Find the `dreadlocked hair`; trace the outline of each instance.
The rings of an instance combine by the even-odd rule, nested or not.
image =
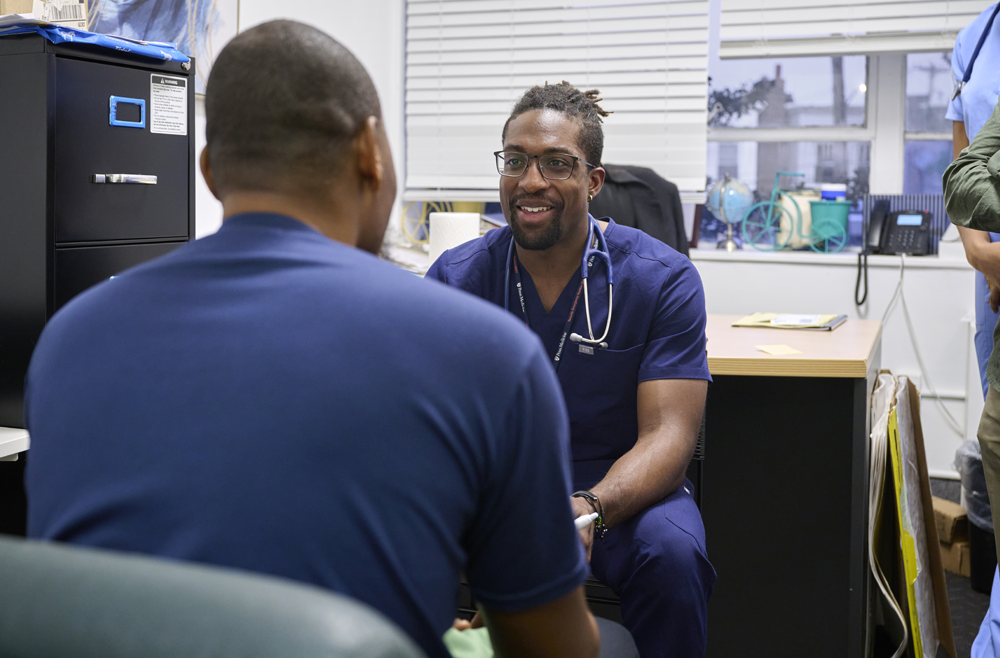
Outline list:
[[[596,166],[601,166],[604,138],[602,126],[603,118],[612,113],[601,108],[598,104],[602,100],[597,89],[581,91],[565,80],[558,84],[535,86],[528,90],[515,105],[503,128],[502,139],[505,140],[508,125],[515,118],[528,111],[549,109],[561,112],[580,121],[582,125],[579,136],[579,146],[589,163]]]

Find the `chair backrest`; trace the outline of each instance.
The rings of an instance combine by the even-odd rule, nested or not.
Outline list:
[[[9,658],[243,658],[271,657],[418,658],[425,655],[402,631],[378,612],[354,600],[314,587],[258,574],[106,551],[0,537],[0,655]]]

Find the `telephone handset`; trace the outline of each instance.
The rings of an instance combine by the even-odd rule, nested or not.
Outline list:
[[[863,251],[865,253],[881,253],[883,248],[883,240],[885,231],[885,227],[889,213],[889,200],[882,199],[875,202],[871,212],[869,222],[866,233],[866,238]]]
[[[863,305],[867,299],[868,291],[868,277],[867,258],[870,253],[880,253],[882,249],[886,223],[890,208],[889,201],[885,199],[881,199],[875,202],[869,214],[869,222],[863,226],[864,241],[858,256],[858,270],[855,291],[855,302],[857,306]],[[864,283],[864,293],[860,295],[862,279]]]

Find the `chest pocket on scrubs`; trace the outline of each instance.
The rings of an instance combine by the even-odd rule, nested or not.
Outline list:
[[[571,442],[574,461],[616,459],[629,450],[636,442],[638,429],[637,414],[637,398],[638,370],[645,346],[641,344],[626,350],[614,350],[594,348],[594,354],[580,354],[578,344],[571,342],[559,366],[558,375],[564,394],[571,423]]]

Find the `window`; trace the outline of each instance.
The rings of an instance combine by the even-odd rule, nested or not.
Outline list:
[[[865,142],[747,142],[708,143],[708,171],[714,173],[710,177],[709,185],[723,178],[727,173],[733,178],[740,180],[755,192],[758,199],[769,198],[777,171],[791,171],[805,174],[804,178],[782,180],[782,187],[816,187],[824,183],[847,183],[850,197],[859,198],[867,193],[868,173],[870,166],[870,144]]]
[[[738,178],[740,173],[739,144],[735,143],[725,143],[719,144],[709,145],[708,155],[709,169],[717,172],[713,179],[718,180],[723,179],[728,172],[733,177]],[[714,155],[717,166],[713,167],[713,156]],[[715,148],[713,154],[713,145]]]
[[[867,193],[871,149],[866,137],[867,60],[864,56],[736,60],[723,61],[714,57],[710,62],[709,108],[708,186],[727,173],[745,183],[761,199],[769,197],[777,170],[803,173],[806,186],[833,183],[848,184],[854,195]]]
[[[946,141],[907,141],[905,147],[905,161],[903,194],[943,194],[942,177],[944,171],[952,160],[952,140]]]
[[[906,58],[906,102],[903,194],[943,194],[941,178],[946,167],[952,160],[952,122],[945,117],[954,84],[949,52],[909,54]]]
[[[919,132],[939,132],[951,134],[951,121],[944,117],[953,92],[954,84],[951,62],[951,52],[908,54],[906,58],[906,133]]]
[[[802,171],[816,181],[840,178],[858,193],[866,190],[874,194],[941,193],[940,177],[951,158],[951,123],[943,118],[954,86],[949,58],[954,31],[972,21],[983,7],[925,0],[908,1],[902,14],[897,0],[875,3],[847,0],[835,7],[825,1],[790,13],[779,0],[711,0],[720,13],[710,44],[709,163],[705,174],[710,181],[718,179],[717,143],[806,143],[816,145],[816,154],[807,160],[805,152],[790,153],[789,147],[767,147],[779,153],[777,161],[803,169],[810,162],[814,171]],[[748,166],[747,158],[766,158],[758,148],[751,157],[743,152],[749,147],[739,146],[741,176],[750,171],[746,184],[760,192],[771,189],[765,166]],[[779,83],[785,94],[778,112],[773,112]],[[896,19],[892,26],[877,16],[887,12]],[[859,145],[833,149],[836,142]],[[761,55],[786,52],[796,56]]]
[[[844,125],[861,126],[865,124],[865,105],[867,86],[866,58],[862,56],[846,57],[821,57],[714,61],[710,71],[709,96],[710,125],[714,127],[791,127]]]

